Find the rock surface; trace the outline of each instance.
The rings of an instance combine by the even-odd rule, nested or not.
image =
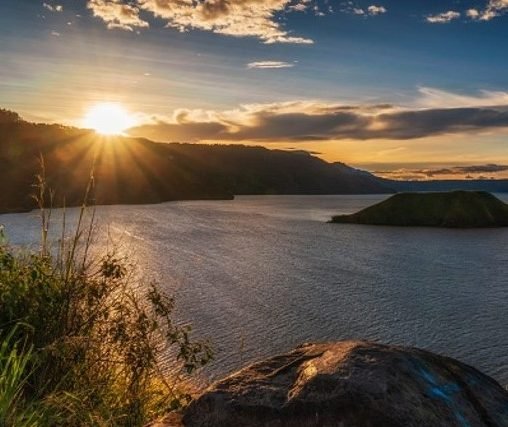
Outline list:
[[[333,217],[331,222],[338,223],[348,223],[378,225],[407,226],[421,226],[463,228],[494,227],[508,226],[508,205],[504,203],[488,192],[466,191],[453,191],[451,192],[417,193],[403,193],[397,194],[382,202],[350,215],[341,215]]]
[[[414,426],[508,426],[508,393],[497,382],[473,368],[452,359],[417,349],[382,345],[359,341],[343,341],[345,342],[304,345],[293,351],[250,366],[214,385],[190,405],[183,417],[183,424],[188,427],[295,426],[409,427]]]

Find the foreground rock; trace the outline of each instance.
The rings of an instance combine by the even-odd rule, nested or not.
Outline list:
[[[342,215],[333,217],[331,222],[340,223],[351,223],[377,225],[449,227],[462,228],[493,227],[508,226],[508,205],[504,203],[488,192],[464,191],[454,191],[452,192],[420,193],[403,193],[397,194],[382,202],[351,215]]]
[[[289,353],[255,364],[216,384],[190,405],[183,418],[183,425],[190,427],[207,426],[211,427],[272,426],[350,426],[367,427],[398,426],[402,427],[421,426],[508,426],[508,394],[497,382],[473,368],[451,359],[420,350],[353,341],[304,345]]]

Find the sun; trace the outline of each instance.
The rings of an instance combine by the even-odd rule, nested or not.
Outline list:
[[[126,130],[136,124],[136,119],[120,105],[115,103],[101,103],[95,105],[89,109],[82,121],[83,126],[89,129],[93,129],[98,133],[106,135],[117,135],[121,134]]]

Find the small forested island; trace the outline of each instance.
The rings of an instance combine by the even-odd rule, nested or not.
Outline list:
[[[449,192],[415,193],[399,193],[382,202],[350,215],[339,215],[332,218],[331,223],[345,223],[398,226],[419,226],[461,228],[501,227],[508,226],[508,205],[503,202],[490,193],[481,191],[453,191]]]

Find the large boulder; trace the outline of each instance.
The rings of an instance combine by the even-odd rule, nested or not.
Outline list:
[[[452,359],[417,349],[383,345],[359,341],[345,341],[336,343],[306,344],[290,352],[253,365],[215,384],[189,406],[183,418],[183,424],[188,427],[297,426],[352,426],[365,427],[399,426],[403,427],[418,426],[508,426],[508,393],[496,381],[473,368]]]

